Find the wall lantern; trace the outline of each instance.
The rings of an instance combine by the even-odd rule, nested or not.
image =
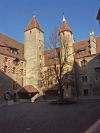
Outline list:
[[[15,65],[19,65],[19,60],[20,62],[19,58],[16,57],[14,61],[13,59]]]
[[[84,57],[82,61],[81,60],[82,66],[86,66],[87,62],[87,59],[86,61]]]

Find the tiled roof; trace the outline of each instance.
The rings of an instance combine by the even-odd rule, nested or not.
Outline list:
[[[37,17],[33,17],[32,19],[25,30],[26,31],[36,28],[42,32],[43,32],[42,29],[39,24],[36,18]]]
[[[76,52],[75,57],[75,59],[80,58],[82,58],[86,56],[91,56],[90,51],[90,42],[88,38],[87,40],[85,40],[78,42],[73,43],[75,54]],[[55,61],[51,59],[55,59],[53,58],[56,56],[56,57],[57,62],[55,63],[59,64],[59,62],[60,52],[60,48],[57,48],[57,52],[58,51],[57,53],[55,49],[48,50],[44,52],[45,58],[45,66],[53,65],[55,62]],[[96,40],[96,45],[97,49],[96,47],[96,53],[99,54],[100,54],[100,37],[97,37]],[[83,54],[79,54],[79,52],[77,52],[82,50],[85,50],[85,53]],[[59,55],[59,56],[57,56],[56,55]]]
[[[34,93],[38,93],[38,91],[34,86],[30,85],[27,85],[25,86],[20,90],[17,92],[23,92]]]
[[[0,33],[0,45],[3,45],[1,46],[0,47],[0,54],[2,54],[16,58],[16,54],[11,53],[10,49],[8,48],[7,47],[10,47],[17,48],[18,50],[17,58],[18,57],[20,59],[25,60],[24,57],[24,45],[21,43],[5,35]],[[6,47],[2,47],[3,46],[8,46]]]
[[[90,55],[89,49],[90,51],[89,45],[90,47],[89,39],[85,40],[79,42],[76,42],[72,45],[74,45],[74,51],[76,52],[75,57],[75,58],[79,58]],[[85,54],[79,54],[79,50],[80,52],[81,50],[85,50]]]
[[[45,66],[53,65],[54,63],[59,64],[59,60],[60,52],[59,50],[61,49],[57,48],[55,49],[53,49],[44,51],[45,62]]]
[[[72,45],[74,45],[74,51],[76,52],[75,57],[76,58],[81,58],[86,56],[90,56],[91,55],[90,52],[90,42],[88,38],[87,40],[79,41],[81,42],[76,42]],[[99,53],[100,55],[100,37],[97,37],[96,40],[96,53],[98,54]],[[85,54],[80,54],[76,51],[82,51],[80,50],[85,50],[86,51]]]
[[[68,31],[72,32],[69,26],[66,21],[62,21],[62,23],[60,27],[59,34],[64,31]]]

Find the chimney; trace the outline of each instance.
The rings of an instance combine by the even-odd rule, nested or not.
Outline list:
[[[94,31],[92,31],[94,30],[90,31],[90,51],[91,55],[96,54],[96,40],[94,35]]]

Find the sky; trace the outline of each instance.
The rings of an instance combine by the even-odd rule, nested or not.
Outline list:
[[[62,15],[64,11],[65,18],[69,26],[72,31],[76,42],[90,38],[89,37],[89,32],[92,30],[94,30],[95,36],[100,36],[100,29],[98,21],[97,22],[96,18],[100,4],[100,0],[0,0],[0,33],[4,34],[24,44],[24,31],[27,26],[34,15],[34,10],[37,19],[44,33],[45,40],[48,40],[50,35],[56,25],[59,29],[62,22]]]

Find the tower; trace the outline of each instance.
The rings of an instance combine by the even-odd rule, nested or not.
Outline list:
[[[28,25],[24,32],[25,34],[25,40],[24,53],[24,57],[26,61],[26,85],[32,85],[37,89],[39,90],[37,91],[41,91],[38,86],[39,76],[41,72],[42,68],[44,65],[44,53],[43,55],[44,51],[44,33],[41,28],[35,16],[34,14],[34,16]]]
[[[73,39],[73,35],[71,30],[65,19],[64,15],[63,13],[63,18],[62,23],[60,27],[59,33],[60,47],[60,55],[61,63],[64,64],[63,69],[63,75],[66,74],[68,74],[67,77],[66,81],[67,80],[76,82],[75,81],[75,77],[74,62],[74,54]],[[73,92],[75,95],[75,88],[72,87],[70,83],[70,86],[67,88],[68,90],[67,94],[70,96],[71,96]]]
[[[61,26],[59,32],[60,46],[60,53],[62,62],[64,62],[66,59],[67,64],[68,65],[66,66],[71,68],[69,68],[71,72],[72,68],[71,67],[73,67],[74,61],[74,55],[73,40],[73,35],[71,30],[65,19],[64,15],[63,13],[63,18]]]
[[[91,32],[90,30],[90,51],[91,55],[96,54],[96,40],[93,29]]]

